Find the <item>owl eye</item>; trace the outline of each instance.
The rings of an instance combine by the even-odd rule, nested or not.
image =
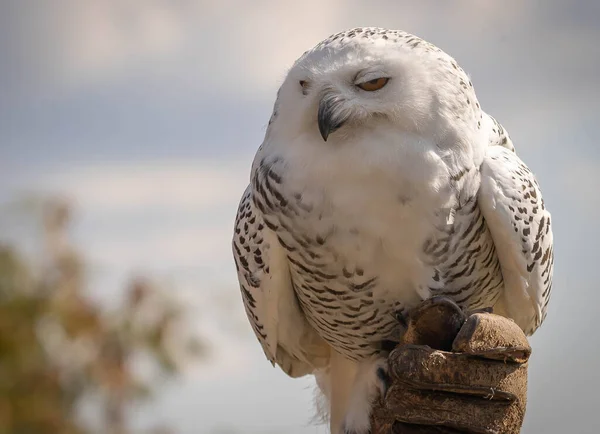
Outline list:
[[[306,88],[307,84],[308,83],[304,80],[300,80],[299,83],[300,85],[303,89]]]
[[[378,78],[358,84],[356,85],[360,88],[364,90],[369,92],[378,90],[382,88],[387,84],[390,79],[391,78],[385,77],[380,77],[382,78]]]

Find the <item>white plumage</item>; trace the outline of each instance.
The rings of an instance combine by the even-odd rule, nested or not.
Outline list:
[[[494,307],[495,312],[511,317],[530,335],[544,319],[551,288],[553,256],[551,222],[535,178],[515,153],[512,142],[500,124],[481,110],[469,78],[450,56],[423,40],[404,32],[373,28],[359,28],[333,35],[299,58],[281,86],[263,144],[259,148],[252,167],[251,180],[238,209],[232,246],[247,315],[268,359],[293,377],[314,373],[330,404],[331,433],[368,433],[371,404],[378,391],[377,369],[385,368],[386,353],[381,342],[397,340],[402,330],[396,317],[432,295],[446,294],[466,309]]]

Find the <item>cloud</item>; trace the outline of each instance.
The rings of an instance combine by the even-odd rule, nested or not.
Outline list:
[[[175,53],[182,45],[184,38],[183,12],[157,1],[121,0],[91,1],[57,0],[51,4],[23,5],[18,15],[21,19],[16,30],[22,33],[13,39],[19,42],[25,58],[31,63],[35,57],[41,58],[45,64],[40,64],[46,79],[55,80],[59,83],[77,87],[83,83],[103,79],[125,71],[132,65],[150,59]]]
[[[250,161],[195,160],[191,161],[162,161],[126,164],[93,164],[70,168],[60,167],[37,172],[25,171],[20,178],[12,178],[6,187],[11,191],[33,191],[43,195],[57,195],[67,198],[75,206],[75,237],[85,250],[92,266],[127,274],[133,270],[149,270],[161,273],[171,273],[184,270],[198,270],[196,276],[201,273],[205,285],[209,285],[223,275],[233,272],[230,245],[234,218],[238,203],[248,183]]]
[[[174,2],[131,0],[58,0],[34,13],[28,3],[20,3],[21,20],[10,40],[20,41],[25,66],[40,71],[37,79],[68,89],[78,89],[85,85],[95,85],[132,76],[155,76],[170,88],[193,89],[215,97],[225,94],[257,98],[271,97],[286,71],[301,53],[332,33],[354,26],[374,25],[406,29],[430,39],[467,63],[481,63],[481,55],[498,65],[522,66],[537,51],[534,64],[557,64],[557,50],[562,58],[598,63],[581,50],[570,50],[574,46],[590,46],[597,32],[568,21],[559,27],[553,25],[552,2],[543,10],[533,3],[513,1],[501,4],[464,0],[445,4],[431,0],[420,2],[374,1],[366,8],[363,2],[335,0],[324,3],[318,0],[299,2],[182,1]],[[552,50],[546,40],[539,39],[540,35],[553,38]],[[162,85],[152,90],[160,93]]]
[[[231,265],[230,239],[237,205],[249,179],[249,162],[207,161],[202,160],[186,162],[160,161],[150,163],[92,165],[46,172],[35,181],[29,180],[28,188],[63,195],[74,203],[79,228],[92,262],[107,267],[167,270],[208,266],[219,267]]]
[[[76,201],[78,205],[90,212],[121,212],[144,208],[184,211],[195,210],[225,204],[229,204],[232,196],[239,196],[238,201],[249,180],[250,167],[248,161],[235,161],[221,160],[172,161],[164,160],[152,162],[93,164],[46,173],[43,183],[45,189],[63,190]]]

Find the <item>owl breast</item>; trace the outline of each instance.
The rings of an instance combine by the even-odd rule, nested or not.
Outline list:
[[[432,175],[427,182],[415,182],[406,177],[389,175],[383,171],[367,179],[348,175],[334,176],[327,182],[319,182],[317,176],[294,173],[294,169],[276,159],[257,170],[253,178],[254,203],[264,214],[265,223],[276,232],[278,240],[287,252],[292,281],[300,305],[310,324],[330,345],[350,359],[359,360],[381,352],[381,341],[397,339],[402,330],[397,318],[400,314],[433,295],[448,294],[466,309],[492,306],[501,294],[502,278],[492,239],[479,209],[475,195],[461,202],[447,180]]]

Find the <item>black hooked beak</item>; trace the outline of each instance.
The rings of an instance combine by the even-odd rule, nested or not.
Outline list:
[[[328,136],[339,128],[348,120],[340,115],[340,108],[341,102],[337,96],[332,94],[327,93],[322,96],[319,104],[318,115],[318,124],[320,133],[324,140],[327,141]]]

